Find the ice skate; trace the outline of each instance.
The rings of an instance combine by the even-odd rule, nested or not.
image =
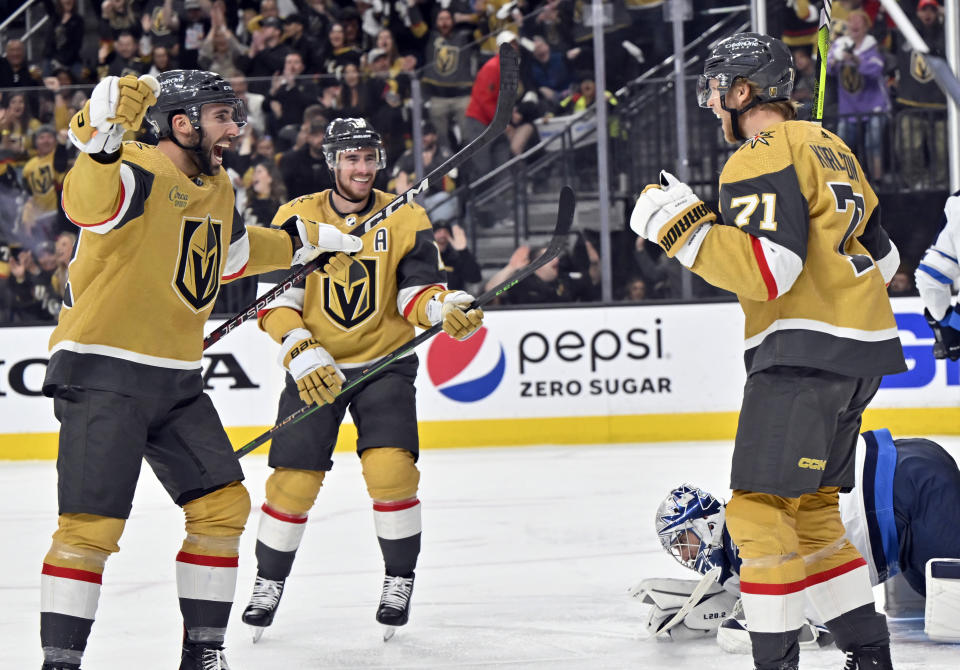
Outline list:
[[[222,646],[211,643],[197,643],[185,641],[183,645],[180,670],[230,670]]]
[[[385,642],[393,637],[397,627],[405,625],[409,618],[410,602],[415,576],[412,572],[409,577],[402,577],[385,575],[380,602],[376,615],[376,620],[385,626],[383,637]]]
[[[252,595],[249,603],[242,614],[242,621],[251,627],[253,643],[256,643],[261,637],[265,628],[272,624],[284,588],[285,580],[272,580],[264,578],[257,575]]]
[[[76,665],[69,664],[55,663],[44,663],[41,670],[80,670],[80,666]]]
[[[842,670],[893,670],[892,662],[890,654],[890,648],[888,644],[885,646],[865,646],[855,650],[846,652],[846,660]]]

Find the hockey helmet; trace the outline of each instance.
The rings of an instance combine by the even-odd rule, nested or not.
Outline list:
[[[756,83],[760,89],[753,104],[788,100],[793,90],[795,77],[795,69],[791,52],[781,40],[758,33],[738,33],[721,41],[714,46],[706,60],[703,74],[699,78],[697,88],[697,99],[700,107],[706,107],[712,93],[709,83],[712,78],[718,81],[717,89],[722,97],[737,80],[742,78]]]
[[[684,484],[671,491],[657,509],[655,520],[656,531],[662,545],[676,560],[686,567],[696,570],[702,574],[718,563],[722,552],[722,535],[724,523],[724,505],[711,494],[691,485]]]
[[[327,165],[331,171],[335,171],[341,153],[345,151],[353,151],[366,148],[372,148],[376,150],[377,169],[384,169],[386,165],[386,156],[384,147],[380,134],[363,118],[338,118],[329,123],[325,132],[322,148]]]
[[[172,136],[170,121],[173,115],[180,113],[187,115],[194,129],[201,133],[200,118],[203,105],[213,103],[233,105],[232,119],[240,129],[246,124],[246,111],[243,101],[238,98],[229,83],[217,73],[197,70],[171,70],[158,75],[157,79],[161,89],[157,99],[157,103],[148,110],[146,117],[159,139]]]

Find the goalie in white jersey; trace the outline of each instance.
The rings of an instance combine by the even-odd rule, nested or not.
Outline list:
[[[935,335],[935,354],[937,358],[948,358],[954,361],[960,359],[960,306],[952,297],[954,287],[960,276],[960,208],[960,191],[950,196],[945,203],[941,230],[935,242],[926,251],[915,273],[916,284],[925,306],[925,316]]]

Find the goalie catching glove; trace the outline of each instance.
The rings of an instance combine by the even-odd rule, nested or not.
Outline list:
[[[356,253],[362,249],[363,243],[359,237],[343,233],[334,225],[312,221],[295,215],[288,218],[280,227],[293,238],[299,240],[301,246],[295,250],[292,259],[291,265],[304,265],[324,252],[339,252]],[[330,274],[336,269],[342,269],[344,263],[348,266],[350,261],[348,256],[339,253],[324,266],[324,272]],[[340,260],[334,263],[340,256],[348,260]]]
[[[647,630],[652,636],[661,633],[661,629],[684,607],[700,581],[668,578],[651,578],[642,581],[630,589],[629,593],[643,603],[652,605],[646,621]],[[663,632],[673,640],[687,640],[715,634],[721,622],[732,613],[737,597],[717,584],[713,584],[710,588],[680,622]]]
[[[443,324],[443,329],[449,336],[462,341],[473,335],[482,326],[483,312],[480,308],[470,308],[475,298],[467,292],[457,290],[435,295],[430,300],[426,306],[426,315],[432,325]]]
[[[345,378],[330,355],[320,344],[310,331],[304,328],[295,328],[284,336],[278,359],[279,363],[289,372],[296,382],[301,400],[308,405],[315,403],[319,405],[332,403],[341,390]]]
[[[161,89],[157,81],[152,75],[143,75],[138,78],[132,75],[122,77],[110,76],[100,81],[81,110],[74,115],[69,124],[69,136],[73,144],[82,152],[92,154],[104,152],[114,154],[120,147],[125,131],[139,131],[148,108],[156,103]]]
[[[700,247],[712,222],[716,220],[716,214],[691,191],[690,187],[666,171],[660,171],[660,184],[649,184],[639,197],[630,219],[630,227],[639,236],[655,242],[664,249],[668,257],[676,257],[686,267],[692,267]]]

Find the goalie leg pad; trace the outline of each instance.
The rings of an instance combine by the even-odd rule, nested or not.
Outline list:
[[[924,632],[934,641],[960,643],[960,558],[934,558],[927,562],[925,570],[926,599]]]
[[[694,639],[714,634],[724,619],[730,615],[737,599],[735,595],[721,589],[702,597],[699,603],[693,607],[680,623],[671,627],[666,633],[671,639],[678,640]],[[670,619],[680,610],[680,606],[670,607],[661,607],[655,604],[649,612],[646,623],[647,630],[651,634],[655,634],[663,627],[664,623]]]
[[[362,472],[370,497],[375,501],[401,501],[413,498],[417,495],[420,474],[415,464],[413,454],[407,450],[393,447],[366,448],[361,454]]]

